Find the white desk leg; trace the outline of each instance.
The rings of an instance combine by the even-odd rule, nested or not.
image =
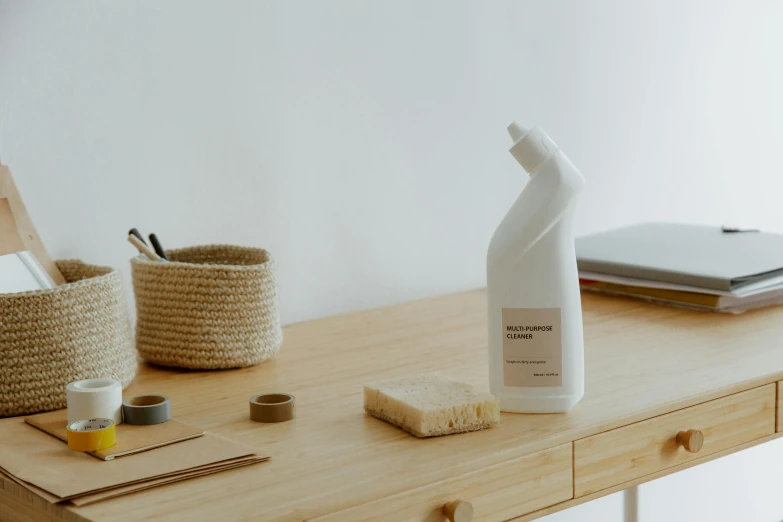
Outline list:
[[[623,509],[624,513],[623,522],[639,522],[639,507],[638,486],[633,486],[623,491]]]

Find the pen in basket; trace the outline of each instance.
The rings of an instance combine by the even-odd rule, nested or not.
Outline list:
[[[142,243],[146,244],[146,242],[140,232],[135,228],[131,228],[128,234],[137,237]]]
[[[167,260],[163,259],[159,256],[141,239],[132,233],[128,235],[128,241],[136,247],[139,251],[150,259],[156,261],[161,261],[166,262]]]
[[[149,239],[151,244],[158,256],[165,260],[169,261],[169,259],[164,250],[156,234],[153,233],[149,235]]]

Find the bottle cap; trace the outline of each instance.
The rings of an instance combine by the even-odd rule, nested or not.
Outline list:
[[[509,149],[513,156],[528,173],[532,173],[536,168],[553,154],[559,148],[552,139],[537,125],[531,129],[525,127],[514,121],[508,127],[508,131],[515,144]]]

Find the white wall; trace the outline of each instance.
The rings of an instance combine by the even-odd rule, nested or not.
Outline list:
[[[237,1],[31,2],[0,0],[0,159],[10,165],[41,234],[54,257],[76,257],[127,269],[133,250],[123,239],[130,226],[158,233],[169,247],[218,242],[266,246],[278,258],[283,320],[289,322],[480,286],[484,283],[484,253],[492,231],[526,180],[509,153],[505,126],[514,118],[543,125],[583,171],[589,184],[578,214],[578,232],[585,233],[643,220],[671,220],[750,225],[783,232],[783,177],[777,160],[783,139],[783,30],[783,2],[771,1],[464,1]],[[614,521],[618,497],[611,497],[602,520]],[[783,518],[783,503],[770,499],[778,518]],[[558,521],[575,520],[576,515],[562,514]]]
[[[288,322],[483,285],[485,249],[492,231],[526,179],[507,151],[506,125],[512,118],[543,124],[583,171],[589,183],[578,217],[580,233],[647,219],[749,224],[783,230],[778,152],[783,138],[783,72],[780,57],[783,5],[779,2],[605,2],[591,1],[487,2],[445,1],[84,2],[29,2],[0,0],[0,158],[11,166],[42,236],[56,257],[73,256],[125,268],[133,249],[123,240],[129,226],[156,232],[172,247],[212,241],[264,245],[279,259],[283,319]]]

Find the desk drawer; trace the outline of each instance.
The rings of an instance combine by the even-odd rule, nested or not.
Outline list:
[[[471,502],[474,512],[472,521],[505,521],[573,498],[572,445],[569,443],[477,471],[447,479],[428,486],[421,487],[317,518],[311,522],[356,522],[360,521],[417,522],[444,522],[446,518],[441,511],[445,503],[460,499]]]
[[[574,442],[574,496],[579,497],[605,489],[658,471],[773,434],[775,429],[775,410],[776,396],[775,383],[684,409],[579,440]],[[703,446],[699,449],[699,433],[678,437],[678,433],[697,429],[703,436]],[[691,451],[685,449],[689,445]]]

